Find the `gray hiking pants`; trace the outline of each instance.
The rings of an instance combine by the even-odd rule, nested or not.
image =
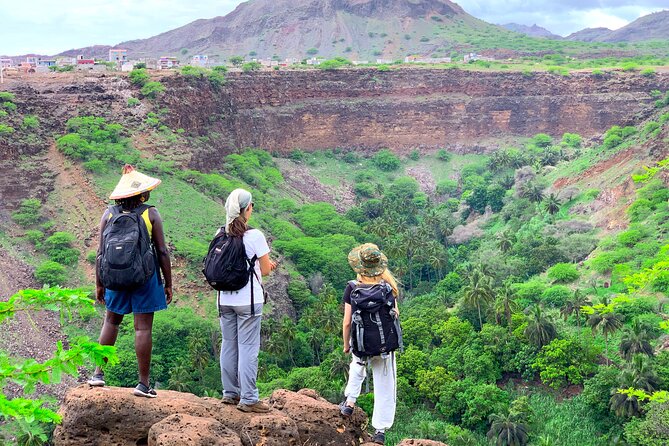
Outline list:
[[[220,322],[222,333],[222,342],[220,360],[224,396],[234,398],[240,397],[242,404],[254,404],[260,399],[256,383],[258,368],[258,357],[260,345],[260,339],[262,304],[255,304],[255,315],[251,316],[251,306],[220,306],[221,317]]]

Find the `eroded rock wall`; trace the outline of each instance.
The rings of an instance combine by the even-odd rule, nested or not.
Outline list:
[[[285,71],[250,73],[228,73],[226,86],[214,88],[204,80],[174,78],[168,79],[169,89],[161,101],[170,111],[167,119],[174,128],[182,128],[192,135],[215,135],[215,143],[209,155],[236,148],[261,147],[271,151],[314,150],[333,148],[368,150],[386,147],[399,151],[420,148],[446,147],[462,151],[494,147],[500,138],[532,135],[542,132],[557,136],[565,132],[578,133],[586,137],[601,133],[613,125],[623,125],[631,122],[654,101],[650,91],[669,89],[669,74],[657,74],[651,77],[619,72],[597,76],[590,73],[574,73],[567,77],[540,72],[531,74],[448,70],[411,69],[383,71],[370,69],[328,71]]]

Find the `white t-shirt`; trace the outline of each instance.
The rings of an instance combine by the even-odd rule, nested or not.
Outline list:
[[[237,306],[251,305],[251,283],[254,287],[254,303],[259,304],[264,303],[264,299],[262,287],[262,276],[260,268],[260,262],[256,259],[255,266],[255,270],[256,274],[250,278],[249,283],[243,288],[237,291],[219,291],[217,295],[220,305]],[[270,249],[263,233],[257,229],[251,229],[246,231],[243,237],[243,241],[247,256],[249,260],[256,256],[259,258],[269,253]]]

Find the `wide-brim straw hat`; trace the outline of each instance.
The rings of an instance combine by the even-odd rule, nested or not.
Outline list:
[[[387,269],[388,261],[387,257],[380,250],[377,245],[371,243],[367,243],[354,248],[348,255],[348,263],[356,273],[362,276],[371,277],[379,276]]]
[[[112,200],[117,200],[131,197],[155,189],[162,181],[141,173],[134,169],[134,167],[130,165],[125,165],[122,172],[123,174],[119,182],[109,197]]]

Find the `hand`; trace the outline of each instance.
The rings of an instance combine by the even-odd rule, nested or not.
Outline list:
[[[166,301],[167,304],[170,304],[172,300],[173,294],[172,286],[165,286],[164,291],[165,291]]]
[[[105,288],[100,284],[96,284],[96,301],[102,305],[106,304],[105,303],[105,299],[104,297],[105,295]]]
[[[343,352],[346,354],[349,354],[350,352],[350,345],[346,344],[345,344],[343,348]]]
[[[274,261],[270,260],[270,270],[273,271],[278,267],[278,261]]]

